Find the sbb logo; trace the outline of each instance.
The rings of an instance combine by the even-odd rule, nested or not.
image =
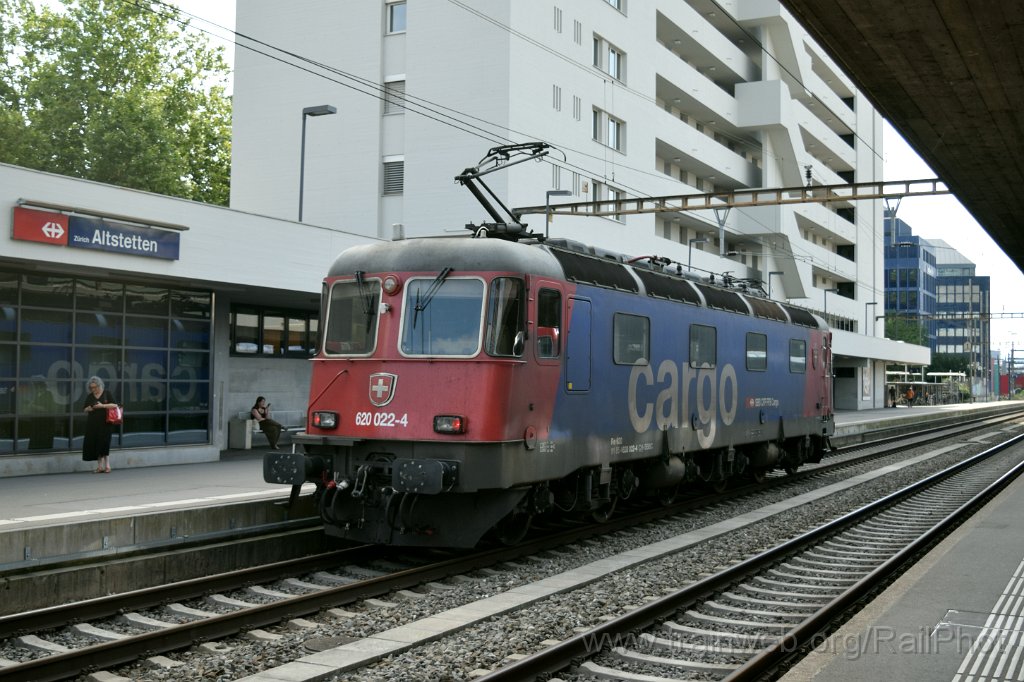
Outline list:
[[[50,239],[58,239],[65,234],[64,228],[58,223],[50,221],[44,224],[41,230],[44,235]]]
[[[68,216],[63,214],[20,207],[14,207],[13,239],[37,242],[48,244],[66,246],[68,239]]]

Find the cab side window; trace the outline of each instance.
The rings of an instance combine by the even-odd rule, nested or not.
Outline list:
[[[537,357],[542,358],[554,358],[560,356],[561,300],[561,295],[559,291],[550,289],[541,289],[538,295],[537,312],[537,329],[536,340]]]

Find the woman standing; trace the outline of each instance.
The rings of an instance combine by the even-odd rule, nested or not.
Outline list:
[[[259,396],[251,410],[251,418],[257,421],[262,432],[266,434],[271,449],[278,449],[278,441],[283,428],[280,423],[271,418],[270,413],[270,407],[263,396]]]
[[[83,447],[83,461],[97,461],[96,473],[110,473],[109,456],[111,437],[111,427],[106,421],[108,409],[116,407],[116,403],[110,392],[105,389],[104,382],[98,376],[92,376],[88,381],[88,390],[84,405],[87,416]]]

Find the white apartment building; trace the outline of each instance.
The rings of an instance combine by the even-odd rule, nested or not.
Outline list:
[[[882,119],[838,67],[775,0],[633,0],[364,0],[357,2],[247,0],[238,4],[231,207],[288,220],[299,216],[301,183],[303,221],[379,238],[465,233],[465,224],[487,219],[482,207],[452,179],[499,144],[544,141],[558,148],[540,162],[523,163],[484,178],[496,195],[510,207],[544,205],[547,190],[568,190],[572,195],[553,197],[554,203],[881,180]],[[883,211],[879,200],[840,205],[810,204],[733,209],[727,215],[698,211],[585,218],[556,216],[549,228],[551,236],[572,239],[632,255],[662,255],[697,270],[755,280],[772,296],[825,314],[835,331],[836,406],[847,410],[884,406],[884,361],[926,364],[928,350],[883,340]],[[304,116],[304,107],[335,106],[331,116]],[[544,215],[525,216],[534,231],[544,232]]]

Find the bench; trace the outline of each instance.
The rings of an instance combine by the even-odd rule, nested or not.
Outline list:
[[[237,418],[233,418],[229,424],[228,443],[229,449],[252,449],[255,436],[257,444],[269,445],[265,434],[260,430],[259,422],[250,418],[250,411],[239,412]],[[270,417],[282,424],[282,430],[279,445],[288,441],[291,434],[305,430],[306,415],[305,411],[292,411],[282,410],[272,412]]]

